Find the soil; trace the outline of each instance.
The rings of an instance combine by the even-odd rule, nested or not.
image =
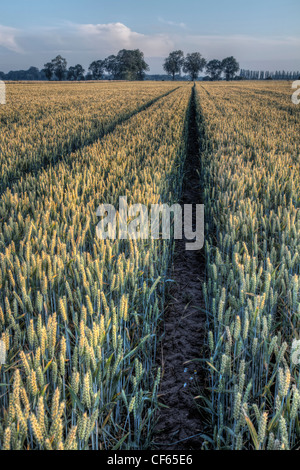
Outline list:
[[[200,416],[194,397],[205,380],[205,376],[200,362],[190,362],[204,356],[205,321],[204,304],[202,288],[205,276],[205,269],[204,248],[199,251],[186,251],[185,246],[186,240],[176,240],[174,260],[171,279],[175,281],[169,295],[170,299],[164,316],[164,330],[160,363],[163,373],[159,398],[159,402],[163,405],[160,409],[157,423],[154,434],[154,447],[160,450],[200,450],[203,440],[199,435],[203,429]],[[199,132],[196,122],[196,112],[193,90],[189,114],[188,139],[188,146],[181,204],[202,204],[201,195],[199,170],[200,149]]]

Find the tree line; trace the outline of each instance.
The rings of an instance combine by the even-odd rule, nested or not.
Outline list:
[[[35,67],[31,67],[27,70],[11,71],[7,74],[0,72],[0,80],[56,80],[60,81],[65,80],[71,81],[94,80],[110,79],[115,80],[143,80],[147,78],[146,73],[149,69],[149,65],[145,61],[144,54],[138,49],[132,50],[122,49],[115,55],[111,55],[104,59],[96,60],[89,65],[87,73],[81,64],[77,64],[68,68],[67,60],[60,55],[45,64],[41,71]],[[222,60],[213,59],[208,61],[198,52],[189,53],[185,56],[182,50],[172,51],[165,59],[163,65],[166,76],[159,75],[151,76],[157,79],[186,79],[180,74],[184,73],[188,79],[194,81],[198,79],[200,72],[205,71],[207,75],[203,79],[212,81],[224,79],[229,80],[237,79],[244,80],[251,79],[255,80],[260,79],[294,79],[299,76],[299,72],[260,72],[245,70],[241,70],[239,75],[236,75],[240,69],[239,64],[233,56],[227,57]]]
[[[220,80],[223,72],[226,80],[232,80],[237,72],[239,71],[239,65],[236,59],[232,56],[226,58],[221,61],[216,59],[211,60],[208,62],[203,58],[199,52],[190,53],[189,52],[185,58],[183,51],[179,50],[170,53],[169,55],[165,60],[163,66],[164,70],[171,76],[174,81],[176,74],[181,74],[182,71],[188,75],[192,81],[196,80],[201,72],[205,69],[208,76],[211,80]]]
[[[102,60],[95,60],[89,66],[87,75],[85,75],[85,69],[79,64],[78,64],[67,69],[67,60],[60,56],[45,64],[43,71],[48,80],[55,79],[60,81],[65,79],[73,81],[88,80],[100,80],[108,77],[114,80],[143,80],[145,77],[145,72],[149,70],[149,65],[145,62],[144,55],[139,49],[133,50],[128,50],[124,49],[119,51],[117,55],[112,55]]]
[[[31,66],[28,70],[20,70],[10,71],[6,73],[0,71],[0,80],[12,80],[10,81],[26,80],[33,81],[46,80],[46,78],[45,74],[36,67]]]
[[[300,79],[300,72],[298,71],[277,71],[273,72],[265,71],[257,71],[241,69],[240,74],[241,79],[250,80],[296,80]]]
[[[50,62],[45,65],[43,71],[48,80],[55,78],[60,81],[65,79],[77,81],[86,79],[89,80],[100,80],[108,76],[115,80],[143,80],[145,77],[145,72],[149,70],[149,65],[145,62],[144,55],[139,49],[133,50],[122,49],[117,55],[112,55],[102,60],[93,61],[88,68],[88,73],[85,77],[85,71],[80,64],[74,66],[67,69],[67,61],[63,57],[58,56]],[[239,69],[239,64],[233,56],[228,57],[221,61],[215,59],[208,62],[203,58],[199,52],[189,53],[184,58],[184,53],[180,50],[171,52],[164,62],[163,67],[167,74],[175,80],[176,74],[181,74],[182,70],[193,81],[197,79],[201,71],[205,68],[212,80],[219,80],[223,72],[227,80],[232,80]]]

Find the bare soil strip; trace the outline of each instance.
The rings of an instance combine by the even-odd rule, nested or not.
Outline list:
[[[202,385],[205,378],[199,362],[188,362],[203,357],[206,315],[199,309],[204,309],[204,303],[202,291],[205,270],[204,249],[200,251],[185,251],[185,239],[176,241],[174,261],[171,279],[175,281],[174,286],[170,293],[170,301],[165,313],[165,329],[162,346],[161,363],[163,374],[159,401],[164,405],[160,410],[154,437],[154,446],[159,449],[174,450],[194,450],[201,449],[202,439],[198,436],[201,431],[201,419],[193,397],[197,390],[196,383]],[[195,97],[193,88],[189,112],[188,139],[188,146],[181,204],[201,204],[200,177],[198,172],[200,155],[200,139],[196,121]],[[193,222],[195,225],[195,216]]]

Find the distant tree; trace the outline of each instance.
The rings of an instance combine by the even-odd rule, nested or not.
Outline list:
[[[85,79],[85,69],[79,64],[78,64],[75,66],[77,75],[77,80],[80,80],[81,81]]]
[[[77,65],[73,67],[73,66],[70,67],[67,74],[67,78],[68,80],[77,81],[84,80],[84,75],[85,71],[81,65],[79,64],[77,64]]]
[[[175,80],[175,76],[176,74],[180,74],[184,63],[184,55],[183,51],[179,50],[170,53],[168,57],[166,58],[164,62],[163,67],[167,74],[172,76],[172,79]]]
[[[74,66],[70,66],[67,72],[67,80],[71,81],[75,81],[76,79],[75,77],[76,73],[75,68]]]
[[[103,64],[104,68],[109,75],[114,79],[118,79],[119,67],[118,59],[115,55],[111,55],[105,59]]]
[[[206,64],[206,60],[202,57],[200,53],[196,52],[195,53],[187,54],[187,56],[184,62],[183,71],[189,75],[192,81],[196,80],[197,79],[199,74],[204,68]]]
[[[222,72],[222,65],[221,61],[215,59],[210,61],[206,64],[206,71],[210,77],[211,80],[219,80],[221,76]]]
[[[145,78],[146,73],[145,72],[150,70],[150,69],[149,65],[145,62],[144,53],[138,49],[137,49],[133,51],[135,59],[135,71],[136,79],[139,80],[144,80]]]
[[[88,70],[94,80],[99,80],[103,78],[104,72],[105,61],[101,60],[96,60],[98,61],[93,61],[90,65]]]
[[[143,80],[145,77],[145,71],[149,70],[149,66],[144,59],[144,55],[139,49],[133,50],[129,50],[123,49],[118,52],[117,56],[112,55],[106,58],[103,65],[106,71],[113,79],[126,80]]]
[[[34,80],[43,80],[47,79],[43,71],[39,71],[39,69],[35,67],[31,66],[28,70],[22,70],[10,71],[6,74],[2,74],[5,76],[2,79],[18,81],[19,80],[33,81]]]
[[[51,61],[51,62],[53,66],[54,73],[58,80],[60,81],[64,79],[66,74],[67,66],[67,61],[62,56],[58,55],[56,58]]]
[[[38,68],[37,67],[31,66],[26,72],[25,70],[26,80],[39,80],[40,78],[40,73]]]
[[[118,75],[121,80],[143,80],[145,75],[145,71],[149,70],[149,66],[146,63],[144,59],[144,54],[139,49],[133,50],[129,50],[123,49],[118,52],[117,59]]]
[[[49,62],[44,65],[44,69],[42,70],[44,73],[48,81],[49,79],[49,82],[52,78],[54,74],[54,67],[52,62]]]
[[[237,72],[239,71],[239,64],[233,56],[225,58],[222,62],[222,67],[225,74],[225,77],[227,81],[232,80]]]

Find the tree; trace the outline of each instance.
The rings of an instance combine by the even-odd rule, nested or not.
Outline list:
[[[67,67],[67,61],[59,55],[56,58],[51,61],[53,68],[54,73],[59,81],[63,80],[64,76],[65,78]]]
[[[92,62],[89,67],[89,72],[92,76],[92,79],[97,80],[99,80],[103,78],[104,71],[105,61],[101,60],[97,60]]]
[[[113,79],[126,80],[143,80],[145,76],[145,71],[150,69],[149,68],[144,59],[144,55],[139,49],[133,50],[129,50],[123,49],[118,52],[117,56],[112,55],[104,60],[104,68],[107,72]]]
[[[84,75],[85,71],[81,65],[79,64],[77,64],[77,65],[73,67],[71,66],[68,71],[67,75],[67,79],[70,80],[75,81],[84,80]]]
[[[239,64],[233,56],[225,58],[222,62],[222,67],[225,74],[225,77],[227,81],[232,80],[237,72],[239,71]]]
[[[124,49],[119,51],[116,59],[118,71],[117,75],[119,76],[121,80],[143,80],[145,75],[145,71],[150,69],[149,68],[144,59],[144,54],[139,49],[133,50],[128,50]]]
[[[104,68],[109,75],[114,79],[118,79],[119,67],[118,60],[116,56],[115,55],[111,55],[105,59],[103,64]]]
[[[184,62],[184,64],[183,68],[184,72],[190,75],[192,81],[195,81],[198,77],[198,76],[201,70],[202,71],[206,64],[206,60],[202,57],[200,53],[196,52],[195,53],[187,54],[187,56]]]
[[[209,61],[206,66],[206,71],[210,77],[211,80],[219,80],[221,76],[223,70],[221,61],[215,59],[210,61]]]
[[[46,78],[42,70],[41,73],[38,68],[32,66],[27,70],[21,70],[11,71],[6,74],[5,77],[6,80],[15,80],[13,81],[24,80],[28,81],[37,80],[41,80]],[[1,77],[1,71],[0,73],[0,79]]]
[[[75,77],[76,75],[75,67],[71,66],[70,66],[67,73],[67,80],[74,81],[77,79]]]
[[[49,82],[52,78],[54,74],[54,68],[52,62],[49,62],[44,65],[44,69],[42,70],[44,73],[48,81],[49,79]]]
[[[40,73],[38,68],[33,66],[31,66],[26,72],[25,70],[26,75],[26,79],[29,80],[39,80],[40,78]]]
[[[175,80],[175,74],[180,74],[184,63],[184,55],[183,51],[179,50],[170,53],[168,57],[165,60],[163,67],[167,74],[172,76],[172,79]]]

